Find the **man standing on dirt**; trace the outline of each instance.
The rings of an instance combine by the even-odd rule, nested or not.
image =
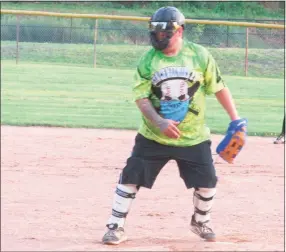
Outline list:
[[[205,96],[214,94],[229,116],[232,126],[242,125],[246,126],[246,120],[240,118],[236,109],[231,95],[222,78],[216,63],[210,53],[202,46],[183,40],[185,19],[182,13],[175,7],[162,7],[153,14],[149,23],[150,37],[153,48],[143,55],[138,65],[133,92],[136,103],[142,114],[142,124],[136,137],[133,151],[121,173],[114,197],[111,216],[107,222],[107,231],[101,240],[105,244],[119,244],[127,239],[124,229],[124,224],[132,202],[140,187],[152,188],[158,174],[169,160],[176,160],[180,175],[188,189],[194,188],[193,201],[194,208],[190,226],[191,230],[205,240],[215,240],[215,233],[207,224],[210,220],[210,212],[216,192],[217,179],[211,152],[210,130],[205,124]]]
[[[285,114],[284,116],[283,122],[282,124],[282,128],[281,132],[276,139],[275,138],[274,144],[285,144]]]

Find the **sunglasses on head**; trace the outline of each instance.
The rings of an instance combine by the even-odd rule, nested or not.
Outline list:
[[[156,32],[159,31],[175,31],[181,26],[177,24],[177,22],[170,21],[168,22],[155,22],[151,21],[150,23],[149,21],[149,30],[152,31]]]

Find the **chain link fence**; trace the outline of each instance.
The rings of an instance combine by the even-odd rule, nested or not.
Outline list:
[[[120,69],[125,68],[134,69],[142,53],[150,48],[147,22],[137,21],[124,21],[103,19],[99,20],[79,18],[45,17],[41,16],[19,16],[6,14],[1,16],[1,60],[7,60],[20,62],[30,62],[54,64],[66,64],[79,66],[94,67],[116,68]],[[285,29],[248,28],[244,27],[219,25],[186,24],[184,35],[185,39],[201,44],[209,49],[217,61],[224,75],[242,75],[280,78],[284,78],[284,65]],[[273,23],[285,25],[285,20],[250,20],[254,22]]]

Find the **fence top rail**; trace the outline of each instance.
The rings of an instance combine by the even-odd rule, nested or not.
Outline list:
[[[51,16],[55,17],[76,18],[80,18],[103,19],[122,20],[141,21],[149,21],[150,17],[123,16],[114,15],[92,14],[65,13],[50,12],[38,11],[31,11],[15,10],[1,9],[1,14],[27,15],[34,16]],[[267,24],[248,22],[234,22],[230,21],[208,20],[186,19],[186,23],[195,24],[202,24],[217,25],[240,26],[249,27],[264,28],[285,29],[285,25],[271,24]]]

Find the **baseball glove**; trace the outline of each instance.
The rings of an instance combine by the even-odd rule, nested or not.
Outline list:
[[[243,118],[244,119],[235,120],[230,123],[228,128],[227,131],[226,135],[217,147],[216,151],[219,156],[227,162],[232,164],[234,160],[245,144],[246,140],[247,132],[247,119]]]

